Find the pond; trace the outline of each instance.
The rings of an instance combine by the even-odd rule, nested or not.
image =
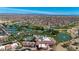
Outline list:
[[[72,39],[70,35],[65,33],[60,33],[56,36],[56,40],[61,41],[59,42],[67,41]]]
[[[17,28],[13,26],[7,26],[6,29],[9,33],[13,33],[11,34],[17,33]]]

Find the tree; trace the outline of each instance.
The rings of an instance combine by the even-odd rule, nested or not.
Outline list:
[[[10,43],[15,40],[16,40],[16,35],[12,34],[10,35],[9,35],[6,41],[6,42]]]
[[[16,36],[17,41],[23,46],[22,42],[23,42],[26,35],[25,32],[22,32]]]

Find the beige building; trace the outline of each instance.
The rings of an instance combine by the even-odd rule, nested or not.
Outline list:
[[[68,29],[67,32],[70,33],[72,38],[76,38],[78,35],[78,29],[76,28],[71,28],[73,29]]]

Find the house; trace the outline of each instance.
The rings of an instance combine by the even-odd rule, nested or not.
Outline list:
[[[79,51],[79,46],[71,45],[70,45],[66,48],[70,51]]]
[[[39,44],[38,46],[39,48],[48,49],[48,45],[46,44]]]
[[[11,48],[11,44],[7,44],[6,46],[5,44],[5,50],[7,51],[11,51],[12,47]]]
[[[33,42],[23,41],[22,44],[24,47],[34,47],[35,46],[35,42]]]
[[[0,46],[0,51],[5,51],[5,46]]]
[[[54,38],[48,37],[44,37],[43,39],[43,43],[45,43],[49,45],[51,45],[56,44],[56,40]]]
[[[76,28],[71,28],[73,29],[68,29],[67,32],[70,33],[72,38],[76,38],[78,35],[78,29]]]
[[[52,46],[57,42],[49,37],[42,37],[44,38],[40,41],[38,40],[40,39],[36,40],[35,45],[37,47],[38,51],[39,49],[43,49],[47,50],[51,47],[49,46]]]
[[[16,49],[19,45],[16,43],[12,43],[14,44],[9,44],[2,46],[0,46],[0,51],[9,51],[16,50]]]
[[[49,46],[53,46],[54,44],[54,42],[52,41],[41,41],[38,43],[43,44],[48,44]]]
[[[27,47],[39,50],[39,49],[43,49],[47,50],[49,47],[54,45],[55,43],[56,45],[56,41],[53,39],[55,38],[45,37],[40,38],[40,36],[34,36],[35,38],[31,41],[27,41],[27,40],[22,42],[23,47]]]
[[[71,42],[71,44],[75,44],[73,43],[79,44],[79,38],[75,38],[77,39],[73,39],[69,42]]]
[[[12,45],[11,43],[11,50],[15,50],[19,45],[17,43],[13,43]]]

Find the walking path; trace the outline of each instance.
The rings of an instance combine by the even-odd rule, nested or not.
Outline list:
[[[56,46],[55,50],[58,51],[67,51],[67,49],[62,47],[62,45],[61,47],[62,43],[60,43]]]

